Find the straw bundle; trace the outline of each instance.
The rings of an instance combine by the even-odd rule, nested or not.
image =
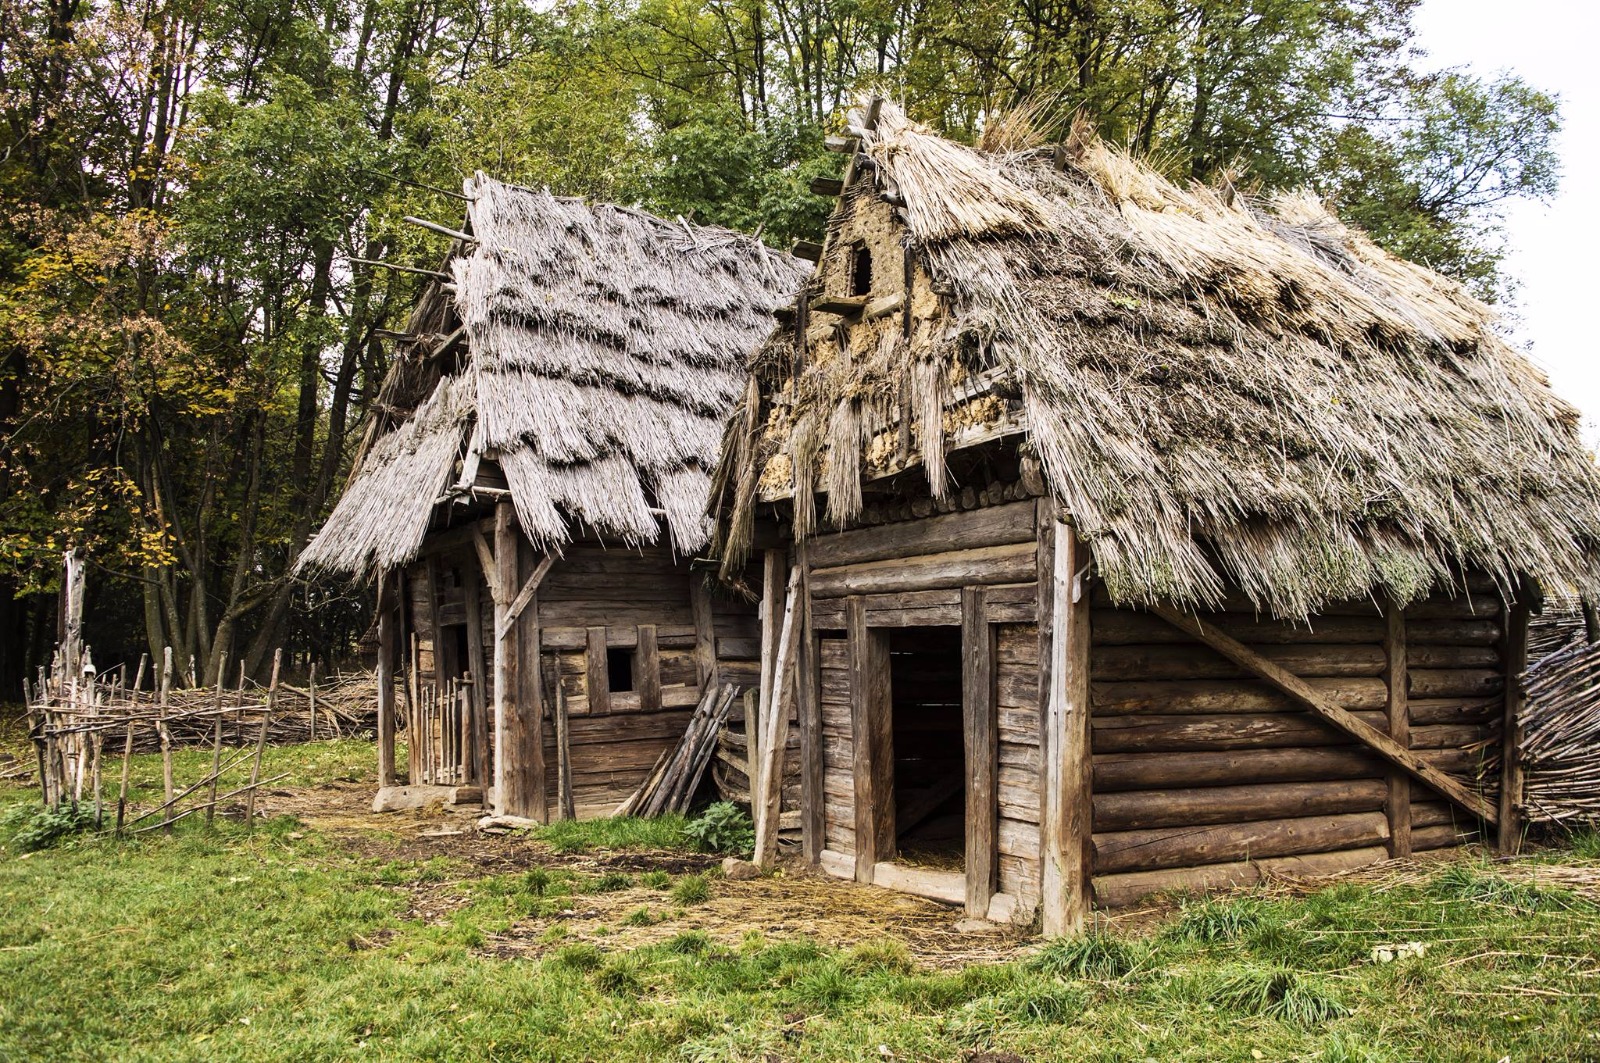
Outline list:
[[[1280,617],[1307,617],[1329,601],[1386,593],[1402,601],[1457,587],[1466,568],[1489,572],[1509,596],[1522,577],[1599,596],[1600,479],[1578,438],[1576,411],[1553,395],[1542,376],[1496,333],[1493,312],[1445,278],[1390,256],[1303,194],[1254,201],[1230,189],[1180,188],[1136,161],[1076,131],[1061,161],[1048,149],[989,154],[943,140],[885,104],[875,129],[862,131],[868,177],[845,190],[840,215],[866,202],[889,204],[939,309],[911,319],[909,342],[885,360],[876,349],[850,361],[820,350],[795,379],[792,352],[801,340],[788,326],[771,337],[755,363],[761,389],[752,434],[725,447],[725,460],[756,461],[770,496],[776,480],[812,483],[810,470],[785,476],[788,431],[813,417],[830,426],[821,464],[832,516],[850,519],[860,490],[842,483],[859,460],[837,451],[855,439],[868,450],[912,410],[925,427],[929,381],[906,371],[911,364],[936,363],[954,380],[991,379],[991,393],[1021,404],[1018,418],[1057,498],[1094,551],[1099,572],[1118,602],[1215,604],[1230,585]],[[732,517],[723,556],[736,556],[750,500],[724,492],[718,503]],[[937,433],[919,433],[924,470],[942,477]],[[732,470],[720,480],[728,490],[754,483]],[[952,389],[946,411],[963,401]]]
[[[1525,675],[1526,706],[1523,711],[1522,753],[1526,776],[1525,800],[1530,819],[1537,821],[1600,824],[1600,645],[1580,641],[1536,663]]]

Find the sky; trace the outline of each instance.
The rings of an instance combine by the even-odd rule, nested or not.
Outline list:
[[[1500,0],[1426,0],[1416,18],[1416,45],[1428,53],[1423,65],[1435,68],[1466,66],[1483,75],[1507,69],[1561,99],[1564,127],[1556,143],[1563,162],[1561,192],[1549,203],[1518,203],[1507,212],[1506,225],[1510,250],[1503,269],[1521,284],[1513,305],[1512,337],[1548,375],[1556,392],[1582,410],[1584,439],[1592,447],[1600,447],[1600,345],[1594,326],[1597,291],[1594,249],[1600,246],[1600,48],[1600,7],[1589,0],[1521,0],[1509,5]]]

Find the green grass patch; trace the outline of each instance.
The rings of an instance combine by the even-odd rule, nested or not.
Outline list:
[[[529,830],[529,836],[548,845],[557,853],[568,854],[598,850],[659,849],[680,849],[684,847],[686,819],[677,813],[656,818],[616,817],[585,821],[563,820]]]

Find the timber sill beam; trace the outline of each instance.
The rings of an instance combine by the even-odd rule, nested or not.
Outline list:
[[[1150,606],[1152,613],[1205,644],[1302,705],[1324,720],[1355,738],[1381,757],[1490,824],[1499,821],[1496,808],[1386,734],[1324,698],[1299,677],[1264,658],[1243,644],[1214,628],[1204,626],[1198,619],[1167,606]]]
[[[495,631],[498,640],[505,640],[513,629],[515,623],[531,601],[554,560],[554,554],[546,554],[526,580],[517,596],[510,604],[503,619]]]

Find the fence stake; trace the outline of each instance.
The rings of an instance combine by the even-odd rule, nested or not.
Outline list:
[[[279,681],[282,657],[282,649],[275,650],[273,668],[252,768],[249,794],[247,798],[246,820],[248,828],[253,830],[256,798],[256,789],[259,779],[262,759],[271,717],[275,704]]]

